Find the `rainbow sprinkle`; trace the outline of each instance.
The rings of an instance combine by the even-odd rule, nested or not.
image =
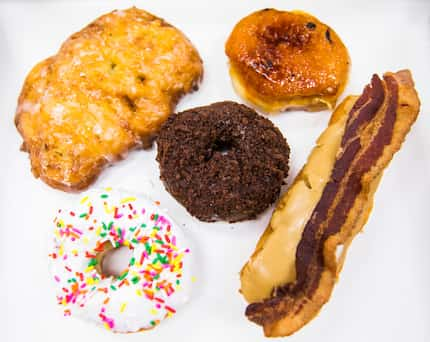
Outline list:
[[[163,317],[169,317],[175,313],[176,309],[166,304],[167,299],[181,288],[181,282],[184,256],[191,251],[187,248],[180,248],[177,244],[177,238],[173,233],[170,220],[159,212],[150,212],[155,209],[139,207],[137,199],[129,196],[119,200],[116,205],[112,205],[110,192],[106,191],[98,195],[97,203],[92,204],[91,196],[87,195],[80,200],[81,211],[59,211],[58,217],[54,218],[56,243],[55,249],[50,255],[54,263],[64,264],[61,273],[53,275],[55,282],[61,285],[60,291],[57,295],[58,304],[63,307],[65,316],[70,316],[75,306],[82,308],[99,292],[104,295],[98,316],[105,328],[110,330],[115,328],[115,313],[110,309],[113,297],[125,287],[134,287],[135,297],[129,300],[149,300],[152,304],[148,314]],[[126,269],[117,277],[107,277],[99,273],[98,255],[106,249],[106,242],[115,248],[125,246],[133,252]],[[128,302],[122,302],[116,312],[123,313],[127,311]],[[73,260],[85,260],[85,266],[81,268],[76,267]],[[153,327],[159,323],[160,319],[153,319],[148,323]]]

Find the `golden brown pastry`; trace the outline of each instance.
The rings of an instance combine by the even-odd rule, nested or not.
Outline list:
[[[57,54],[37,64],[28,75],[19,98],[15,121],[24,141],[22,149],[30,153],[33,174],[51,186],[67,191],[84,189],[94,180],[105,166],[125,156],[130,149],[138,147],[149,147],[160,126],[172,111],[181,96],[197,88],[198,83],[202,76],[203,68],[199,54],[190,42],[180,31],[163,20],[137,8],[121,11],[114,11],[99,18],[64,42]]]
[[[264,9],[251,14],[243,19],[235,26],[226,43],[226,53],[230,62],[230,73],[234,87],[240,96],[266,112],[276,112],[291,108],[295,108],[313,111],[334,108],[337,99],[344,89],[348,78],[350,61],[348,51],[335,31],[311,15],[301,11],[280,11],[273,9]]]
[[[372,208],[374,195],[383,172],[402,143],[418,115],[420,104],[410,72],[405,70],[395,73],[386,73],[382,81],[376,74],[361,96],[348,96],[332,115],[329,125],[319,138],[307,162],[288,191],[280,201],[266,230],[256,246],[256,250],[241,272],[241,292],[250,304],[246,310],[246,316],[252,321],[262,326],[266,336],[287,336],[298,330],[314,317],[328,300],[343,264],[347,249],[353,238],[364,226]]]

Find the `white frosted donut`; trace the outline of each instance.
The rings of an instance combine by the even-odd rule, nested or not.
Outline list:
[[[157,206],[152,201],[107,189],[103,191],[90,191],[84,194],[78,206],[71,210],[59,210],[54,222],[55,226],[54,251],[50,254],[58,304],[62,305],[66,316],[75,315],[100,324],[115,332],[133,332],[154,327],[163,319],[174,314],[179,306],[188,300],[191,288],[192,274],[190,267],[190,251],[181,229]],[[132,255],[127,268],[118,276],[103,276],[102,261],[107,251],[120,246],[129,247]]]

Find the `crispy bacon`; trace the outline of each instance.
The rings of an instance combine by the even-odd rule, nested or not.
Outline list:
[[[382,80],[375,74],[372,79],[371,85],[366,87],[362,95],[357,100],[349,113],[341,143],[330,179],[325,186],[321,196],[304,228],[296,253],[295,267],[297,276],[295,281],[274,289],[271,297],[261,302],[250,304],[246,310],[246,315],[251,321],[264,326],[266,335],[271,336],[289,335],[305,324],[316,315],[322,305],[328,300],[335,282],[339,267],[327,262],[337,245],[327,246],[327,241],[336,234],[352,238],[361,228],[367,219],[366,201],[372,201],[372,192],[368,199],[365,195],[369,192],[370,183],[377,181],[394,154],[399,148],[410,127],[418,115],[419,101],[416,95],[410,73],[405,70],[394,74],[387,73]]]

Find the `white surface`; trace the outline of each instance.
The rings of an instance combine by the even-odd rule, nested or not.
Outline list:
[[[188,237],[195,243],[200,262],[196,289],[190,303],[172,319],[150,332],[126,335],[114,334],[74,318],[64,318],[56,303],[51,280],[48,273],[48,248],[51,237],[51,223],[56,207],[73,202],[75,196],[52,189],[32,177],[27,153],[18,152],[21,140],[13,124],[16,100],[26,74],[35,63],[55,52],[64,39],[100,15],[115,8],[125,8],[133,4],[164,18],[182,30],[196,45],[205,63],[205,78],[200,90],[180,102],[178,110],[226,99],[240,100],[233,92],[227,72],[224,43],[234,23],[252,11],[266,7],[307,10],[334,28],[348,46],[352,60],[352,74],[345,94],[360,93],[372,74],[406,67],[412,70],[422,102],[421,114],[400,153],[396,156],[386,172],[377,194],[375,207],[363,234],[359,235],[352,245],[340,280],[330,301],[316,319],[288,340],[293,341],[413,341],[430,341],[430,226],[429,222],[430,194],[429,80],[430,76],[430,1],[395,0],[379,1],[235,1],[147,1],[26,2],[0,3],[0,153],[2,157],[0,169],[0,341],[143,341],[171,341],[176,338],[188,341],[264,341],[262,330],[244,318],[245,304],[238,292],[238,272],[249,256],[272,211],[268,209],[258,220],[237,224],[205,224],[192,219],[186,212],[164,189],[160,181],[154,150],[131,153],[128,159],[103,172],[95,186],[109,185],[131,191],[146,192],[155,199],[159,199],[175,219],[184,225]],[[325,126],[329,116],[328,112],[314,113],[293,112],[271,117],[287,137],[292,149],[292,177],[299,170],[316,138]]]

